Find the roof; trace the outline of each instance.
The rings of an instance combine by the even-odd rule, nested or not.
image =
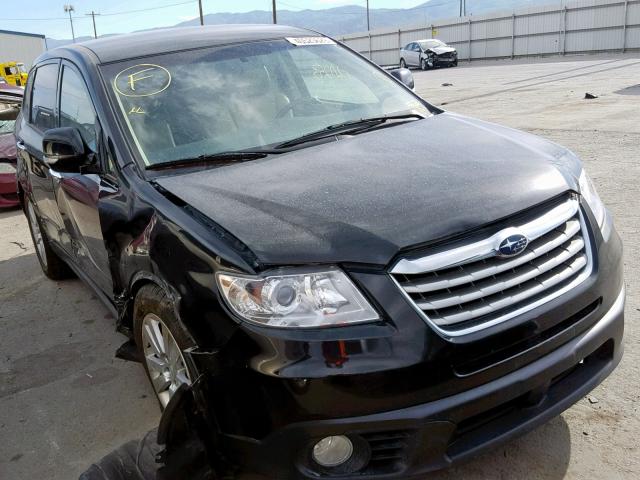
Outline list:
[[[20,36],[24,36],[35,37],[43,39],[45,39],[45,35],[23,32],[4,30],[0,29],[0,34],[6,34]]]
[[[112,36],[66,46],[59,48],[76,49],[90,49],[98,58],[100,63],[105,63],[132,58],[183,50],[235,43],[281,38],[292,36],[315,36],[320,34],[305,29],[276,25],[212,25],[210,26],[176,27]],[[54,49],[49,53],[55,53]]]

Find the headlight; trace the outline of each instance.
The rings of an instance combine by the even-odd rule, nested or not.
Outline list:
[[[606,209],[595,188],[592,182],[586,173],[587,172],[583,169],[580,174],[579,181],[580,192],[582,196],[588,204],[597,222],[598,226],[602,229],[604,225],[606,217]]]
[[[261,325],[276,327],[301,328],[339,326],[379,320],[379,316],[347,276],[339,268],[331,268],[323,271],[282,273],[276,272],[262,276],[245,276],[219,272],[216,277],[222,295],[227,304],[237,315],[246,320]]]

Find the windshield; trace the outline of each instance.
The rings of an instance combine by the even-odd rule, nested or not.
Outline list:
[[[419,42],[422,48],[424,49],[441,47],[446,45],[445,43],[439,40],[435,39],[431,40],[430,40]]]
[[[119,114],[122,118],[146,165],[225,152],[261,148],[296,138],[332,125],[365,118],[412,113],[428,116],[430,112],[419,99],[364,60],[324,37],[308,37],[301,39],[287,39],[249,43],[167,54],[103,66]]]

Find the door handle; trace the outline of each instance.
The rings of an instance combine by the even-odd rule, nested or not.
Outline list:
[[[16,146],[18,149],[23,151],[26,150],[26,147],[23,141],[21,140],[17,140],[16,142]]]

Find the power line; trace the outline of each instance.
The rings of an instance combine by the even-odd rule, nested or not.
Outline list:
[[[133,10],[117,12],[102,14],[102,16],[109,16],[124,15],[134,13],[138,13],[157,10],[167,8],[184,5],[189,4],[193,4],[199,1],[197,0],[188,1],[177,3],[142,9]]]
[[[134,13],[138,13],[157,10],[167,8],[189,4],[192,4],[198,2],[198,0],[190,0],[182,2],[164,5],[143,9],[116,12],[108,13],[102,13],[101,16],[109,16],[124,15]],[[40,17],[38,18],[0,18],[0,21],[41,21],[64,20],[68,20],[68,17]],[[73,17],[77,20],[82,19],[89,19],[82,17]]]
[[[294,5],[278,0],[278,3],[287,7],[291,8],[296,10],[287,10],[294,12],[300,12],[308,10],[312,11],[315,13],[327,14],[332,15],[362,15],[362,11],[340,12],[332,12],[327,9],[312,10],[300,8],[299,6]],[[359,7],[365,9],[366,7],[359,5],[347,5],[347,7]]]

